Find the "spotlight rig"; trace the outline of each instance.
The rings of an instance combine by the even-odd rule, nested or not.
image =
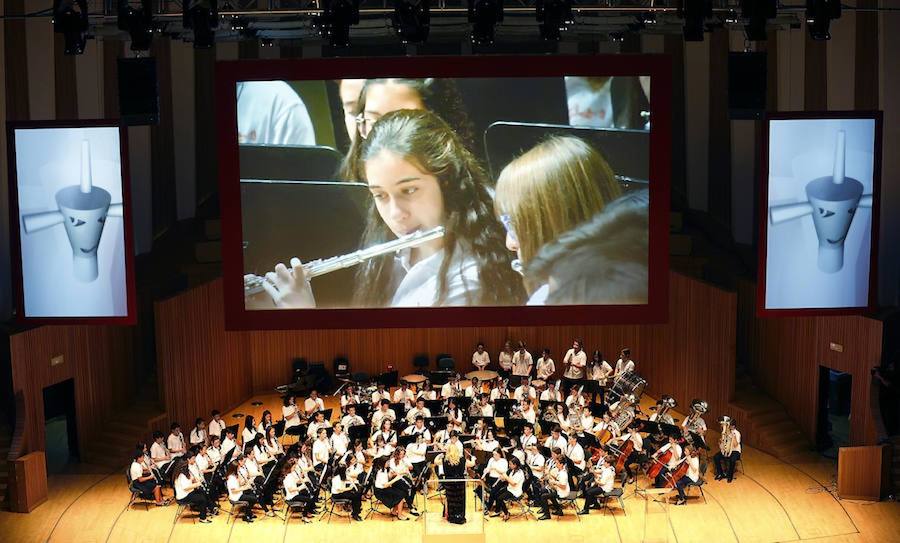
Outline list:
[[[430,31],[430,9],[429,0],[395,0],[392,25],[403,43],[420,43],[426,41]]]
[[[841,14],[841,5],[840,0],[806,0],[806,20],[809,33],[811,38],[816,41],[831,40],[830,25],[831,20],[840,18]]]
[[[494,43],[495,32],[495,28],[498,23],[503,21],[504,13],[504,9],[503,0],[469,0],[468,7],[468,19],[472,25],[471,39],[473,44],[478,45],[488,45]]]
[[[151,45],[153,36],[153,30],[152,9],[151,0],[141,0],[141,9],[135,9],[130,5],[128,0],[119,0],[118,7],[117,25],[119,30],[127,31],[131,40],[130,50],[135,51],[148,51]]]
[[[332,47],[344,48],[350,45],[349,31],[351,26],[359,23],[359,0],[323,0],[323,12],[316,23],[323,37],[327,37],[329,42]]]
[[[574,23],[573,13],[571,0],[536,0],[536,18],[539,24],[539,29],[541,37],[544,41],[559,41],[561,37],[561,32],[567,29],[568,25]]]
[[[54,0],[53,17],[52,21],[55,33],[60,33],[64,35],[64,54],[69,55],[79,55],[83,53],[86,45],[87,35],[89,27],[87,0]]]
[[[196,49],[207,49],[213,46],[215,39],[215,30],[218,26],[218,17],[217,0],[183,0],[182,9],[182,19],[183,27],[188,30],[193,30],[194,37],[193,46]]]

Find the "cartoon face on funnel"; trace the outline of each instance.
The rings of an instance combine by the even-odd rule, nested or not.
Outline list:
[[[122,217],[122,204],[111,204],[111,196],[109,192],[92,184],[89,143],[85,139],[82,143],[82,164],[80,184],[68,186],[61,189],[55,195],[58,211],[44,212],[23,216],[23,225],[26,235],[63,223],[73,252],[74,275],[79,281],[88,282],[96,280],[98,276],[97,250],[106,220],[111,216]]]
[[[833,175],[817,178],[807,184],[805,190],[808,202],[771,207],[770,212],[770,220],[773,225],[812,214],[813,221],[818,241],[818,250],[817,265],[820,270],[827,273],[834,273],[842,270],[844,257],[844,242],[858,207],[872,207],[872,195],[863,195],[864,185],[859,181],[845,176],[845,132],[839,130],[835,147]]]

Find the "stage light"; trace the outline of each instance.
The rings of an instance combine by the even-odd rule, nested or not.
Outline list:
[[[831,39],[830,30],[830,24],[831,20],[840,18],[841,14],[841,7],[840,0],[807,0],[806,5],[806,20],[810,37],[814,40],[818,41]]]
[[[193,30],[193,47],[196,49],[206,49],[211,48],[215,40],[215,30],[218,26],[218,17],[217,0],[183,0],[182,7],[182,23],[184,28],[188,30]]]
[[[478,45],[483,45],[492,44],[494,41],[496,25],[503,20],[504,14],[503,0],[469,0],[468,7],[468,19],[472,25],[471,39],[473,44]]]
[[[624,34],[621,32],[610,32],[608,35],[610,41],[616,43],[620,43],[624,42]]]
[[[768,20],[776,17],[777,11],[777,0],[741,0],[742,16],[748,21],[745,25],[745,30],[746,38],[751,41],[765,41],[767,38],[767,26]]]
[[[274,40],[269,38],[260,38],[259,45],[262,48],[269,48],[274,47]]]
[[[711,0],[678,0],[677,11],[678,16],[683,18],[683,35],[685,41],[703,41],[705,28],[704,23],[706,18],[712,16],[712,5]]]
[[[539,24],[539,30],[542,39],[546,41],[559,41],[561,37],[561,32],[566,29],[568,25],[574,23],[571,0],[537,0],[536,5],[536,17]]]
[[[420,43],[426,41],[430,31],[430,9],[429,0],[395,0],[392,22],[394,28],[403,43]]]
[[[350,27],[359,23],[359,0],[323,0],[323,13],[316,24],[319,28],[322,35],[327,38],[332,47],[344,48],[350,46]]]
[[[89,28],[87,4],[86,0],[54,0],[53,19],[54,32],[64,34],[64,53],[68,55],[79,55],[83,53],[86,45],[87,33]]]
[[[724,17],[724,24],[738,24],[740,21],[738,17],[737,12],[733,10],[729,10]]]
[[[148,51],[151,45],[153,36],[154,28],[152,16],[152,7],[151,0],[141,0],[141,9],[135,9],[130,6],[128,0],[119,0],[118,6],[117,25],[120,30],[128,32],[131,40],[130,50],[135,51]]]

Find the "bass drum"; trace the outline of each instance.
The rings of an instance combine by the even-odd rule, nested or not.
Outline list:
[[[611,393],[613,397],[612,401],[617,401],[624,396],[630,394],[635,397],[636,402],[639,402],[647,385],[647,381],[633,372],[629,372],[617,379],[613,385]]]

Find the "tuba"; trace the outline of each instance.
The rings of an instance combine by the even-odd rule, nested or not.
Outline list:
[[[670,424],[673,422],[671,415],[668,415],[668,411],[677,407],[677,401],[672,397],[664,394],[657,403],[657,414],[656,421],[663,422]]]
[[[691,411],[685,424],[686,429],[690,431],[697,432],[697,422],[701,417],[704,414],[708,411],[708,405],[706,401],[698,399],[693,399],[690,405]]]

